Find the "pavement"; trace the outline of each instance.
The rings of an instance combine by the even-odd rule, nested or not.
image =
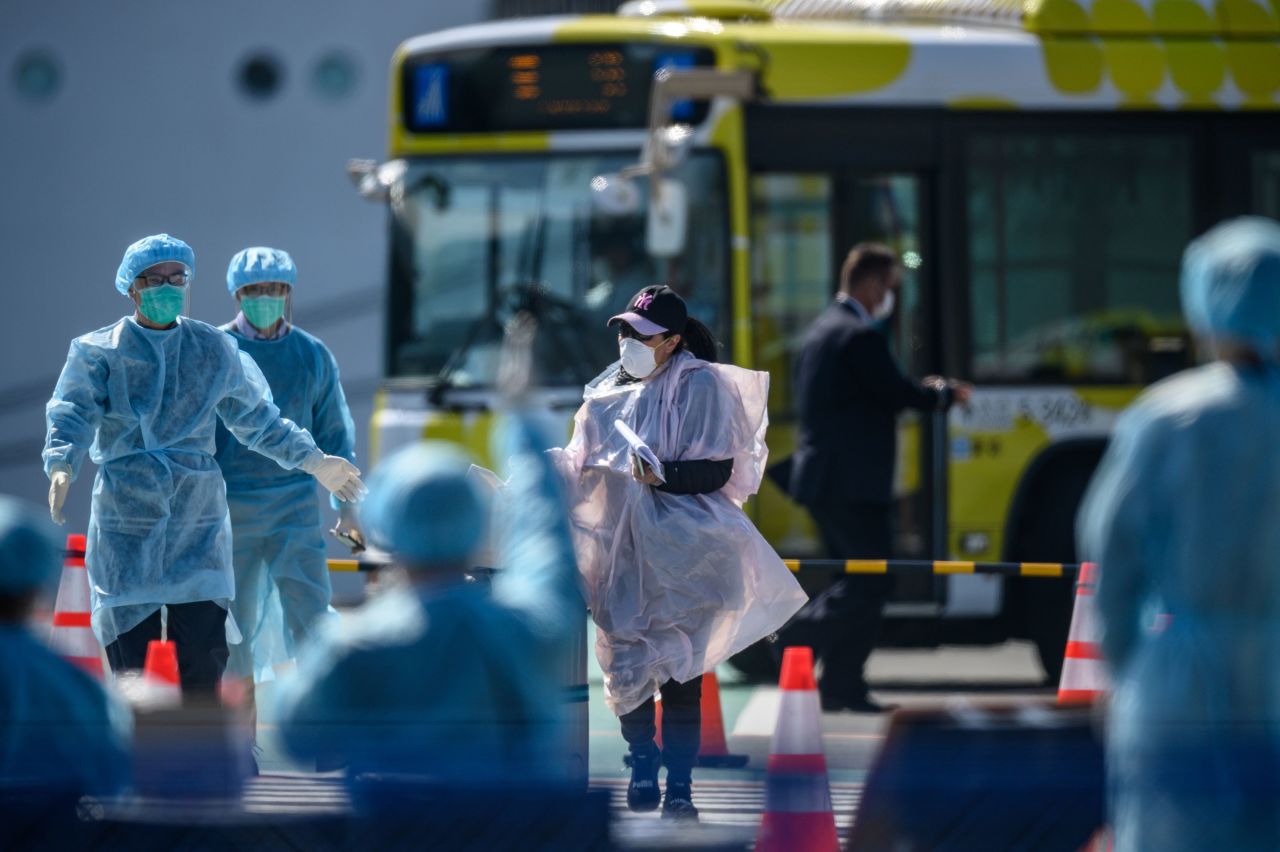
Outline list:
[[[869,661],[868,674],[876,699],[906,708],[927,708],[968,704],[986,707],[1042,704],[1053,699],[1054,691],[1042,685],[1043,676],[1031,643],[1011,642],[986,648],[944,648],[933,650],[878,650]],[[749,757],[744,769],[695,769],[694,798],[706,823],[747,828],[757,824],[763,803],[764,773],[781,696],[776,686],[745,683],[729,665],[719,668],[723,714],[730,752]],[[853,818],[863,782],[883,739],[888,716],[842,712],[822,715],[823,739],[838,828],[844,837]],[[279,747],[272,722],[274,683],[258,686],[260,764],[264,777],[252,783],[246,798],[247,807],[288,810],[308,801],[333,807],[343,802],[335,777],[314,774],[288,760]],[[600,672],[592,659],[588,674],[589,688],[590,784],[612,790],[615,813],[626,822],[658,819],[655,814],[633,815],[625,809],[625,785],[628,774],[621,761],[626,749],[616,719],[604,704]]]

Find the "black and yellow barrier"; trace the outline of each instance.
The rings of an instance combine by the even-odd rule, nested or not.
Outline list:
[[[849,574],[914,574],[949,575],[966,574],[1058,578],[1073,577],[1079,572],[1079,563],[988,562],[925,560],[874,560],[790,559],[783,562],[794,573],[813,571],[838,572]],[[382,562],[352,559],[329,559],[329,570],[337,572],[366,572],[382,567]]]
[[[1074,576],[1079,570],[1078,563],[987,562],[926,560],[852,560],[806,559],[802,560],[783,560],[790,570],[797,573],[807,571],[842,572],[848,574],[920,574],[943,575],[972,574],[1030,577],[1060,578]]]
[[[363,572],[375,570],[381,566],[380,564],[356,559],[328,559],[328,567],[331,572]]]

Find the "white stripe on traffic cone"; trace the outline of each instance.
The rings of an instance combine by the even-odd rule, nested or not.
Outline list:
[[[1058,704],[1089,703],[1109,692],[1110,684],[1099,643],[1101,629],[1094,605],[1093,597],[1098,577],[1098,566],[1094,563],[1082,563],[1077,582],[1074,607],[1064,659],[1058,695]]]
[[[91,627],[90,599],[85,557],[86,539],[84,535],[72,534],[67,537],[67,548],[53,615],[50,643],[55,652],[99,679],[103,677],[102,651]]]
[[[785,650],[780,685],[782,691],[780,711],[768,763],[765,811],[755,849],[759,852],[836,852],[838,843],[821,737],[821,710],[813,672],[812,650],[807,647],[790,647]]]

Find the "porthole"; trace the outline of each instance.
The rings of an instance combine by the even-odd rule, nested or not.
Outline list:
[[[237,73],[237,82],[242,93],[253,100],[267,100],[279,93],[284,83],[284,67],[273,55],[261,52],[250,55],[242,62]]]
[[[28,51],[20,56],[13,67],[13,82],[20,96],[25,100],[35,103],[47,102],[55,96],[61,85],[62,75],[60,65],[51,53],[46,50],[40,49]]]
[[[347,53],[340,51],[333,51],[322,56],[314,67],[312,75],[312,86],[318,95],[327,100],[340,100],[351,95],[358,83],[358,70],[355,62]]]

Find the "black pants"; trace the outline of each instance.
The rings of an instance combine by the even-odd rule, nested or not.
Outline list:
[[[819,690],[827,699],[857,701],[867,696],[864,667],[877,642],[883,618],[883,607],[893,588],[893,578],[888,575],[848,575],[841,573],[827,589],[808,603],[783,635],[783,644],[810,645],[824,664]],[[849,503],[808,506],[831,559],[888,559],[892,549],[892,529],[889,504]]]
[[[168,612],[168,636],[176,645],[180,681],[184,694],[190,696],[202,694],[214,696],[228,659],[225,629],[227,611],[212,601],[166,605]],[[105,650],[113,672],[140,670],[144,667],[148,642],[161,639],[161,611],[157,611],[108,645]]]
[[[662,715],[663,761],[667,768],[667,783],[690,783],[692,769],[700,747],[701,697],[702,675],[684,684],[669,680],[661,686],[663,711]],[[632,754],[642,754],[655,748],[654,739],[656,733],[654,700],[651,696],[641,705],[620,717],[621,730]]]

